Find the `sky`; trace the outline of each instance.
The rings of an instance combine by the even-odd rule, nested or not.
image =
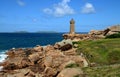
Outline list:
[[[33,32],[42,31],[46,31],[65,32],[69,32],[69,28],[70,26],[69,21],[73,18],[75,21],[75,28],[76,32],[88,32],[91,30],[101,30],[113,25],[120,24],[120,5],[120,0],[0,0],[0,32],[9,32],[24,31]]]

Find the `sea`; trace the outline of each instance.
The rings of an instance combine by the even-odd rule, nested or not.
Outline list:
[[[64,39],[63,38],[62,35],[65,33],[0,33],[0,62],[3,62],[7,56],[5,53],[6,52],[10,49],[13,48],[31,48],[36,46],[37,45],[43,46],[51,44],[50,45],[56,44],[55,43],[60,41]],[[82,32],[82,34],[86,34],[88,32]]]

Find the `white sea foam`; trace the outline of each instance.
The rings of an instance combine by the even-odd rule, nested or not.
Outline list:
[[[7,55],[5,54],[6,50],[0,50],[0,64],[2,61],[3,63],[6,57],[7,59]],[[0,71],[2,71],[3,67],[4,66],[0,66]]]
[[[5,55],[6,50],[2,50],[2,52],[0,49],[0,62],[3,62],[7,56],[6,53]]]

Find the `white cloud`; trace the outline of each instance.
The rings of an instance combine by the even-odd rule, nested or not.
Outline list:
[[[55,16],[55,17],[59,17],[67,15],[70,15],[76,13],[73,11],[75,10],[71,8],[68,4],[71,0],[61,0],[63,1],[56,4],[54,4],[53,8],[46,8],[42,11],[45,12],[47,14],[51,14]]]
[[[88,14],[95,13],[95,9],[93,5],[90,3],[86,3],[85,6],[82,7],[82,11],[80,11],[84,14]]]
[[[21,0],[17,0],[18,5],[23,6],[26,4]]]

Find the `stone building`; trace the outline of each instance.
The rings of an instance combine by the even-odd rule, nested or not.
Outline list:
[[[75,23],[74,19],[71,19],[70,22],[70,30],[69,34],[75,34]]]

